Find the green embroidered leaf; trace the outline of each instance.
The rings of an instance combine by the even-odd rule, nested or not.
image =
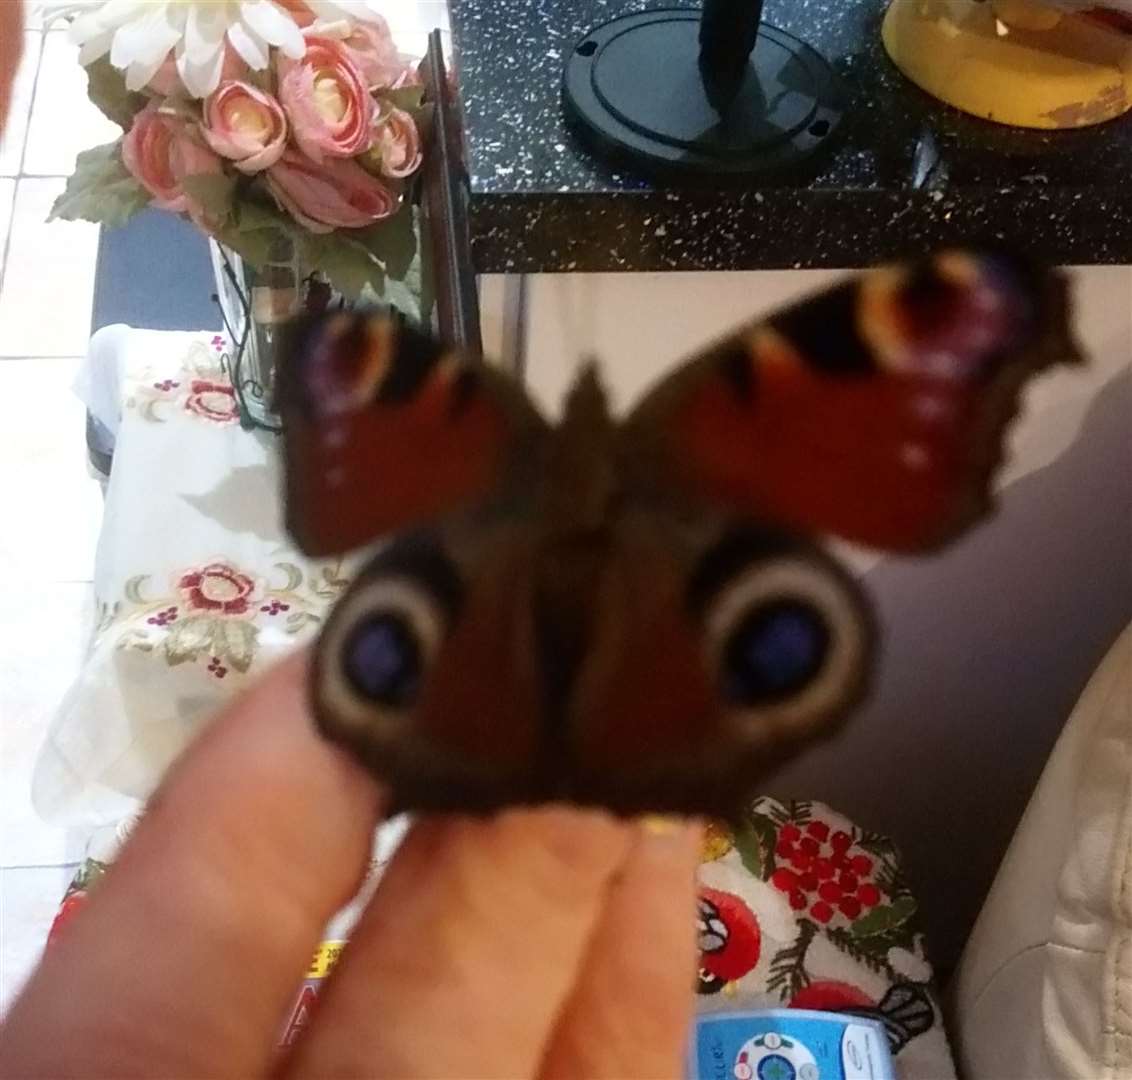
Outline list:
[[[213,624],[218,620],[208,615],[182,617],[172,624],[164,646],[167,663],[172,666],[196,660],[203,654],[207,654],[212,649],[214,634]]]
[[[777,834],[775,823],[769,816],[749,812],[734,829],[734,844],[746,869],[757,878],[764,881],[768,880],[775,868],[775,860],[774,856]]]
[[[148,579],[148,575],[137,575],[128,579],[124,587],[124,593],[127,599],[132,603],[140,606],[148,603],[142,595],[141,590],[142,586]]]
[[[133,119],[145,106],[149,100],[144,94],[128,91],[123,74],[114,68],[107,57],[103,57],[86,66],[88,85],[88,96],[106,117],[127,131],[132,125]]]
[[[304,576],[302,571],[297,565],[290,563],[285,562],[281,563],[277,563],[276,567],[284,573],[287,579],[285,584],[277,591],[282,592],[294,592],[301,586]]]
[[[400,279],[405,277],[416,256],[418,247],[418,231],[416,225],[414,208],[406,201],[395,215],[366,228],[351,231],[343,234],[360,243],[374,256],[380,260],[389,276]]]
[[[242,673],[248,671],[254,657],[258,636],[258,628],[251,622],[235,619],[220,618],[214,621],[213,638],[214,653],[222,659],[228,661],[234,669]]]
[[[78,155],[74,172],[68,180],[64,191],[55,202],[48,220],[84,220],[111,226],[122,225],[139,211],[149,205],[152,197],[131,175],[120,160],[119,142],[88,149]]]
[[[767,989],[772,993],[777,993],[782,1002],[788,1002],[811,982],[811,978],[805,966],[805,962],[808,949],[817,932],[817,925],[807,919],[801,919],[798,925],[798,935],[793,944],[777,952],[771,962],[767,979]]]
[[[901,927],[913,917],[917,909],[916,900],[910,896],[897,897],[889,906],[877,907],[853,923],[851,933],[854,938],[861,939],[889,933]]]
[[[825,930],[827,938],[839,949],[856,962],[861,964],[876,973],[886,975],[890,980],[896,977],[887,959],[888,943],[875,938],[857,939],[851,929],[836,927]]]

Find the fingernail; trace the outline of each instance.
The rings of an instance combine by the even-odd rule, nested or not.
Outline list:
[[[700,845],[700,826],[697,821],[666,815],[647,815],[638,819],[641,841],[651,846],[678,849]]]

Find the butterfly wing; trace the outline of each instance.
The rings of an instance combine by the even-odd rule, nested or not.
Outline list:
[[[454,352],[388,315],[341,312],[299,322],[291,329],[280,368],[277,399],[283,421],[287,527],[303,551],[313,556],[340,553],[366,544],[387,532],[412,526],[472,502],[501,487],[521,486],[547,426],[519,386],[491,368],[466,363]]]
[[[688,534],[675,518],[649,511],[628,515],[619,525],[597,593],[592,639],[570,703],[570,756],[574,797],[629,812],[655,810],[732,815],[769,767],[831,729],[863,695],[871,670],[874,634],[868,606],[844,571],[816,547],[778,532],[725,523]]]
[[[325,735],[349,748],[389,789],[398,809],[483,811],[545,797],[550,783],[543,741],[543,701],[532,619],[535,543],[529,529],[518,521],[475,521],[399,538],[377,554],[334,609],[316,649],[312,678],[316,720]]]
[[[623,432],[623,455],[636,488],[719,506],[803,532],[829,533],[895,552],[926,550],[944,543],[988,511],[993,470],[1001,457],[1004,429],[1016,410],[1019,389],[1031,375],[1053,363],[1080,359],[1068,326],[1067,286],[1060,272],[1043,272],[1001,257],[951,252],[917,263],[871,271],[741,331],[680,369],[648,395],[628,419]]]

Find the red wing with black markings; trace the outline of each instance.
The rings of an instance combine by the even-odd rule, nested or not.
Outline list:
[[[677,371],[640,403],[625,426],[625,453],[642,488],[735,512],[805,533],[832,534],[888,551],[929,550],[949,540],[988,512],[993,472],[1001,457],[1004,430],[1016,411],[1019,390],[1032,375],[1053,363],[1080,358],[1068,330],[1066,284],[1060,273],[1046,273],[1001,257],[949,252],[915,263],[873,270],[742,330]]]
[[[345,313],[300,322],[292,328],[279,375],[278,402],[284,433],[287,527],[303,551],[313,556],[339,553],[368,544],[378,537],[450,513],[515,483],[534,459],[548,428],[518,384],[489,369],[463,361],[458,354],[389,316]]]

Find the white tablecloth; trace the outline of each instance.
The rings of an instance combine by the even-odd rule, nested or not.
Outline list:
[[[118,820],[149,794],[167,767],[218,705],[238,691],[250,676],[309,638],[346,581],[343,561],[313,563],[296,553],[282,527],[277,436],[240,428],[231,386],[220,367],[226,341],[210,333],[168,333],[113,326],[96,334],[75,388],[93,416],[114,435],[115,449],[96,561],[94,588],[98,620],[82,672],[60,706],[40,755],[33,784],[35,808],[49,821],[72,824],[100,824]]]

